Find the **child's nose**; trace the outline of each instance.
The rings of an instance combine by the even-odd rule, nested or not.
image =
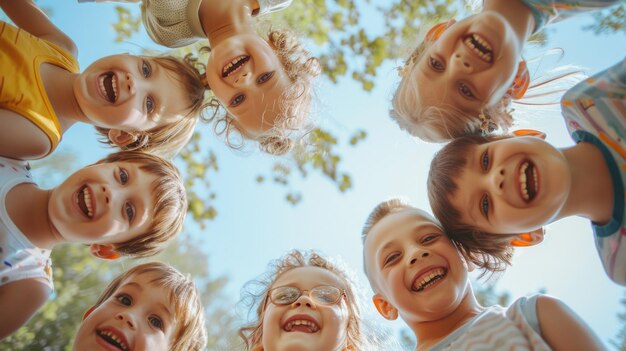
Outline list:
[[[294,307],[306,306],[313,309],[315,308],[315,305],[308,295],[304,294],[303,294],[291,305]]]
[[[102,201],[105,205],[105,207],[108,207],[111,203],[113,201],[111,192],[109,188],[107,186],[103,185],[100,188],[101,191],[100,192],[102,200]]]
[[[491,172],[490,176],[490,180],[491,186],[494,192],[498,193],[504,190],[504,179],[505,173],[504,169],[495,169]]]
[[[251,72],[243,72],[235,79],[234,84],[236,86],[238,86],[246,84],[249,80],[251,78],[252,74]]]
[[[126,73],[126,90],[130,95],[134,95],[135,93],[135,82],[133,77],[130,73]]]
[[[412,265],[416,264],[419,260],[425,258],[429,256],[429,251],[423,248],[419,248],[414,251],[410,257],[409,255],[409,264]]]
[[[474,71],[474,67],[471,61],[467,58],[467,54],[462,52],[461,50],[455,52],[453,57],[452,60],[452,64],[455,69],[466,74],[472,73]]]
[[[135,329],[136,325],[136,324],[133,319],[131,314],[126,311],[122,311],[117,314],[115,318],[118,320],[122,321],[125,325],[132,329]]]

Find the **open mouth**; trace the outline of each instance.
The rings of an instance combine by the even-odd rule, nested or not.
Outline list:
[[[242,67],[250,60],[250,56],[248,55],[242,55],[235,58],[228,63],[223,67],[222,73],[222,77],[225,78],[227,77],[238,70]]]
[[[319,325],[313,320],[309,319],[295,318],[290,318],[283,326],[283,330],[287,332],[298,332],[311,333],[315,333],[320,330]]]
[[[415,278],[411,287],[411,291],[420,292],[428,288],[444,278],[447,274],[447,269],[440,267],[429,271],[416,277]]]
[[[112,72],[106,72],[98,77],[100,91],[107,100],[112,103],[116,102],[118,97],[117,84],[117,79],[116,75]]]
[[[96,330],[97,335],[109,344],[120,350],[126,351],[129,350],[129,347],[126,341],[127,340],[124,340],[123,336],[119,336],[107,330]]]
[[[85,185],[79,189],[78,194],[76,201],[79,208],[90,220],[93,216],[93,206],[94,208],[93,199],[93,195],[90,189]]]
[[[521,165],[519,169],[519,174],[520,192],[522,197],[526,202],[530,202],[536,197],[539,187],[538,177],[536,168],[534,164],[530,161],[526,160]]]
[[[466,46],[482,60],[488,63],[493,63],[493,50],[491,46],[486,39],[478,34],[474,33],[473,34],[467,35],[463,41]]]

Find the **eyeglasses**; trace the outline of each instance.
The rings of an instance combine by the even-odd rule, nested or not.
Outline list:
[[[324,305],[330,305],[338,303],[342,297],[345,297],[345,291],[336,287],[321,285],[308,290],[301,290],[298,288],[291,286],[282,286],[271,289],[268,294],[269,300],[276,305],[286,305],[291,304],[298,300],[306,291],[309,297],[315,304]]]

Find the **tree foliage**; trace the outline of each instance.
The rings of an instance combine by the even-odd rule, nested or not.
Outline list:
[[[617,314],[620,325],[620,329],[617,334],[615,339],[611,340],[610,343],[619,351],[626,351],[626,295],[620,300],[621,304],[624,309]]]
[[[596,34],[609,34],[622,32],[622,34],[626,34],[626,5],[622,3],[622,4],[594,14],[595,22],[591,25],[584,27],[585,29],[592,30]]]

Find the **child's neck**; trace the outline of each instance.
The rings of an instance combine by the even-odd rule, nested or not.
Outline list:
[[[209,41],[209,45],[213,47],[217,45],[222,41],[236,34],[247,33],[256,34],[252,18],[252,13],[258,6],[258,1],[254,0],[231,0],[227,1],[221,0],[203,0],[200,6],[199,13],[200,20],[205,33]]]
[[[483,11],[495,11],[507,19],[513,30],[517,40],[511,43],[513,45],[517,45],[521,51],[525,43],[533,32],[535,25],[535,20],[529,8],[519,0],[484,0],[483,5]]]
[[[566,217],[575,215],[585,217],[598,224],[605,224],[610,220],[614,204],[613,185],[612,179],[604,157],[599,149],[591,143],[585,142],[581,142],[574,146],[563,150],[562,151],[568,162],[572,179],[571,184],[571,188],[564,206],[555,220]]]
[[[61,237],[55,233],[49,220],[48,211],[48,206],[49,200],[52,190],[43,190],[38,188],[35,184],[29,183],[24,183],[16,186],[9,191],[6,196],[4,205],[11,220],[17,227],[29,240],[34,246],[44,249],[52,249],[53,246],[63,241]]]
[[[468,280],[467,285],[467,291],[465,296],[457,308],[450,314],[438,320],[414,323],[411,327],[415,334],[418,341],[418,346],[415,350],[427,350],[453,332],[469,320],[480,313],[483,309],[476,299],[471,286]]]
[[[63,133],[78,121],[89,123],[86,119],[76,100],[74,93],[73,85],[79,74],[70,72],[53,64],[43,63],[40,67],[41,78],[48,98],[53,108]]]

